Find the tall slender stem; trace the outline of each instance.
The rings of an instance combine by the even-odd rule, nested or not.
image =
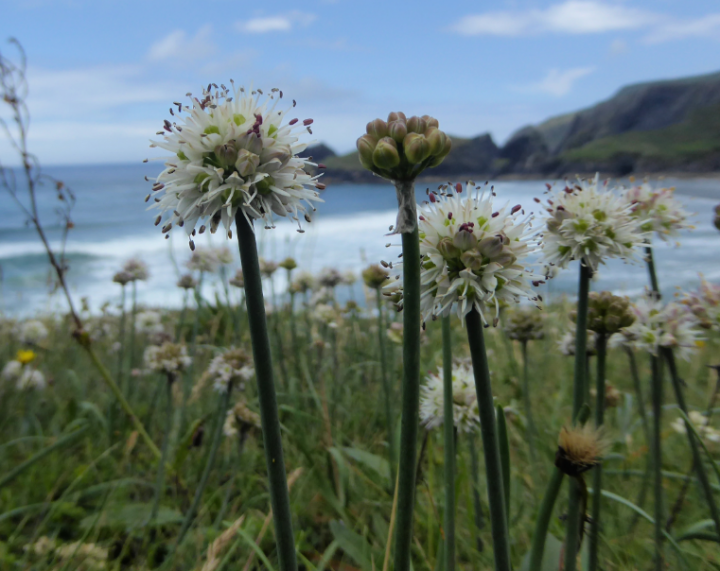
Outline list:
[[[575,359],[573,397],[573,420],[575,423],[586,398],[587,344],[587,323],[588,303],[591,269],[581,261],[578,294],[576,326]],[[566,571],[576,571],[576,561],[585,514],[581,512],[581,507],[584,503],[581,488],[576,479],[572,479],[569,488],[569,501],[566,531],[565,560]]]
[[[598,571],[599,532],[601,512],[602,467],[600,462],[593,470],[592,526],[589,541],[589,571]],[[598,333],[596,342],[597,352],[596,397],[595,423],[598,428],[604,424],[605,400],[605,365],[606,361],[607,337],[604,333]]]
[[[651,356],[651,366],[652,374],[651,393],[653,417],[653,432],[652,447],[653,469],[653,482],[655,509],[655,567],[656,571],[664,570],[664,560],[663,549],[664,535],[663,525],[664,519],[662,479],[662,463],[661,430],[663,395],[663,389],[661,365],[659,357]]]
[[[523,362],[523,397],[527,426],[526,431],[532,464],[536,463],[535,439],[536,431],[533,419],[530,392],[528,354],[527,348],[528,340],[522,340],[521,343]]]
[[[720,513],[714,497],[712,488],[706,472],[705,468],[695,436],[690,428],[686,426],[688,439],[691,449],[693,458],[693,462],[699,480],[703,489],[706,501],[712,518],[716,527],[716,533],[720,536]],[[682,381],[679,376],[673,352],[671,348],[663,348],[663,355],[668,365],[678,405],[681,410],[687,415],[688,411],[682,388]]]
[[[394,421],[392,406],[392,393],[387,372],[387,360],[385,344],[384,326],[382,306],[382,294],[379,288],[376,291],[376,295],[378,310],[378,341],[380,357],[380,362],[381,378],[384,397],[384,402],[386,421],[386,425],[391,473],[391,481],[394,481],[394,473],[397,460],[397,456],[395,448]]]
[[[532,539],[528,571],[541,571],[541,567],[544,551],[547,532],[555,503],[559,494],[564,476],[564,474],[560,469],[555,468],[551,477],[544,495],[536,523],[535,530]]]
[[[659,287],[654,260],[652,247],[649,245],[645,246],[646,261],[651,284],[652,291],[656,299],[660,299],[660,292]]]
[[[232,383],[229,383],[225,391],[221,393],[217,410],[216,415],[213,438],[211,444],[211,446],[203,472],[190,508],[187,513],[182,527],[175,544],[175,549],[182,544],[182,541],[192,525],[205,488],[206,487],[223,434],[223,429],[224,421],[232,389]]]
[[[275,388],[273,379],[272,358],[268,333],[255,235],[251,224],[245,217],[241,209],[237,211],[236,223],[241,261],[245,284],[245,296],[256,374],[266,461],[279,560],[280,571],[296,571],[297,566],[286,474],[282,446],[282,441]]]
[[[172,425],[173,411],[172,384],[175,381],[174,376],[170,375],[164,383],[166,387],[166,400],[165,423],[161,452],[161,456],[158,465],[157,472],[155,496],[148,522],[151,526],[159,510],[160,503],[163,495],[165,475],[165,466],[170,438],[170,434]]]
[[[403,182],[396,185],[399,205],[412,229],[401,234],[402,238],[403,272],[403,370],[402,393],[401,444],[399,454],[399,485],[395,554],[395,571],[409,571],[411,564],[411,549],[413,533],[413,517],[414,509],[420,388],[419,384],[421,315],[420,310],[420,254],[414,186],[414,182]]]
[[[471,486],[473,499],[474,513],[474,518],[477,535],[476,536],[476,543],[478,551],[482,552],[484,548],[483,542],[479,532],[484,528],[484,523],[479,488],[479,465],[477,453],[475,434],[471,432],[467,434],[468,442],[468,447],[470,451],[471,467]]]
[[[503,479],[493,397],[481,318],[476,309],[472,309],[465,318],[475,381],[485,461],[492,536],[496,571],[510,571],[511,567],[508,530]]]
[[[444,458],[445,496],[445,516],[444,520],[445,542],[444,554],[445,558],[445,571],[454,571],[455,566],[455,436],[453,387],[452,370],[452,336],[450,320],[450,316],[443,316],[442,321],[443,365],[443,384],[444,388],[443,397]]]

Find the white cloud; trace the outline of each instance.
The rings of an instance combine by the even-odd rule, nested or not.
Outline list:
[[[561,3],[552,5],[544,9],[536,9],[521,11],[498,11],[464,16],[449,28],[467,36],[480,35],[509,36],[532,35],[541,33],[586,34],[635,29],[646,27],[660,20],[661,16],[643,10],[591,0],[567,0]]]
[[[175,30],[153,44],[148,51],[148,60],[155,62],[174,60],[181,62],[192,62],[207,58],[216,52],[216,47],[212,39],[212,28],[209,24],[199,29],[195,36],[191,37],[183,30]]]
[[[558,69],[551,69],[545,77],[541,81],[529,86],[531,90],[550,94],[559,97],[563,96],[569,93],[576,81],[583,77],[588,75],[594,71],[595,67],[583,67],[579,68],[574,68],[562,71]]]
[[[292,30],[295,26],[303,27],[307,26],[316,19],[315,15],[298,11],[294,11],[284,14],[255,18],[245,21],[239,21],[234,24],[238,31],[249,33],[258,34],[273,32],[286,32]]]
[[[643,42],[651,44],[680,39],[698,37],[708,37],[717,39],[720,34],[720,13],[710,14],[698,19],[692,20],[669,22],[658,27],[643,38]]]

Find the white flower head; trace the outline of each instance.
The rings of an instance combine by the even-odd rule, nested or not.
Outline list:
[[[186,369],[191,364],[192,359],[187,353],[187,348],[183,345],[170,342],[166,342],[159,346],[155,345],[150,346],[145,350],[144,357],[144,363],[147,369],[156,372],[174,375]]]
[[[188,269],[192,271],[198,271],[204,273],[213,273],[218,270],[220,263],[217,250],[209,248],[196,247],[192,253],[190,259],[185,264]]]
[[[599,188],[599,174],[592,179],[579,179],[573,186],[567,185],[547,201],[546,232],[543,239],[543,250],[545,261],[549,264],[564,268],[571,260],[582,260],[594,273],[606,258],[632,258],[636,247],[644,244],[646,235],[642,229],[644,220],[632,214],[632,205],[627,199],[610,190]]]
[[[43,342],[48,336],[48,330],[42,322],[38,320],[29,320],[19,324],[17,327],[17,336],[20,343],[31,345],[37,345]]]
[[[125,262],[122,272],[127,274],[130,278],[130,281],[146,281],[149,277],[149,273],[147,265],[142,261],[133,257]]]
[[[698,290],[685,295],[681,303],[687,306],[699,321],[699,325],[705,329],[720,332],[720,284],[713,284],[701,277],[701,284]]]
[[[558,342],[558,347],[561,353],[566,356],[574,356],[576,353],[576,335],[577,329],[574,323],[572,323],[565,332]],[[594,331],[587,330],[586,351],[587,355],[595,355],[597,351],[596,345],[597,341],[597,335]]]
[[[233,263],[233,256],[231,251],[228,247],[225,246],[218,248],[215,250],[217,260],[220,265],[228,265]]]
[[[636,318],[634,324],[620,331],[625,335],[627,344],[636,349],[648,352],[657,357],[660,348],[668,348],[675,349],[680,357],[687,360],[698,347],[701,342],[699,324],[695,316],[684,306],[675,302],[664,304],[651,296],[645,296],[632,305],[632,311]]]
[[[163,191],[162,197],[150,208],[158,208],[161,212],[156,224],[169,212],[163,231],[168,232],[173,225],[184,226],[188,236],[193,236],[198,219],[209,219],[212,233],[222,223],[228,235],[237,210],[241,208],[247,219],[263,219],[267,228],[274,227],[273,215],[291,218],[299,222],[301,213],[308,222],[315,202],[321,201],[317,190],[325,187],[303,169],[308,165],[316,165],[298,156],[308,145],[298,141],[299,131],[310,130],[311,118],[300,122],[295,118],[284,124],[285,115],[295,106],[278,109],[283,93],[275,88],[265,97],[260,89],[247,91],[242,87],[229,89],[210,84],[200,98],[191,96],[191,107],[177,104],[177,122],[164,121],[162,141],[152,141],[151,147],[160,147],[172,153],[153,186],[154,191]]]
[[[239,434],[243,436],[252,428],[261,428],[261,423],[260,416],[249,408],[244,401],[239,401],[227,413],[223,428],[224,433],[228,438]]]
[[[137,313],[135,321],[135,325],[137,333],[143,333],[149,335],[156,335],[164,332],[164,327],[161,321],[161,316],[159,312],[150,310],[142,311]]]
[[[707,442],[720,443],[720,431],[708,425],[710,419],[698,411],[690,411],[688,417],[697,431]],[[671,425],[674,431],[680,434],[687,434],[687,429],[685,420],[681,417],[679,417],[671,423]]]
[[[511,207],[507,204],[497,209],[493,204],[494,192],[492,188],[476,189],[474,183],[469,182],[463,191],[462,185],[441,186],[442,194],[429,193],[430,201],[419,209],[419,222],[420,252],[423,257],[421,269],[421,309],[424,321],[434,315],[448,315],[456,302],[458,316],[462,318],[475,307],[487,324],[484,311],[487,306],[494,306],[495,312],[493,323],[497,324],[500,302],[517,303],[522,297],[538,302],[538,298],[532,291],[532,285],[542,284],[542,276],[532,273],[526,259],[537,247],[536,233],[532,228],[532,215],[525,216],[520,205]],[[384,289],[385,293],[397,294],[397,282],[401,280],[400,263],[393,267],[394,278]]]
[[[472,366],[467,363],[453,364],[452,375],[453,403],[453,422],[458,431],[467,433],[477,430],[480,422],[475,385]],[[429,429],[442,425],[444,421],[444,400],[443,371],[440,367],[437,374],[429,374],[426,378],[426,382],[422,389],[420,408],[421,423]]]
[[[29,366],[25,366],[22,371],[22,372],[17,381],[16,386],[18,390],[41,390],[45,388],[46,382],[44,375],[40,371]]]
[[[688,221],[688,214],[674,195],[674,188],[665,188],[655,189],[646,180],[643,184],[633,186],[625,190],[624,196],[627,201],[632,204],[632,215],[643,221],[642,230],[649,233],[654,231],[662,240],[666,240],[670,237],[677,237],[680,230],[693,228]]]
[[[236,387],[242,390],[245,382],[252,378],[254,371],[250,358],[244,350],[239,348],[230,348],[213,358],[199,384],[203,385],[208,381],[212,382],[214,389],[218,392],[226,392],[230,383],[234,383]]]
[[[22,374],[23,370],[23,365],[20,361],[12,360],[7,362],[0,374],[1,378],[6,381],[13,382],[18,380]]]

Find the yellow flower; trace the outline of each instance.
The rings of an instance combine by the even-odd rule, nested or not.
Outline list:
[[[31,363],[36,357],[35,351],[30,350],[18,350],[16,359],[22,364],[25,365]]]

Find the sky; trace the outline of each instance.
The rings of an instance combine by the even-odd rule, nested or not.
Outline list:
[[[489,132],[500,145],[519,127],[597,103],[627,84],[720,71],[720,4],[715,0],[499,0],[492,2],[416,0],[412,2],[325,0],[247,2],[242,0],[165,1],[105,0],[0,0],[0,53],[16,60],[16,52],[6,39],[17,38],[27,53],[28,104],[32,120],[29,136],[30,148],[44,165],[136,162],[159,154],[148,147],[175,101],[187,101],[186,93],[198,94],[210,82],[282,89],[288,101],[295,98],[299,118],[314,118],[313,137],[341,153],[350,152],[368,121],[392,111],[435,116],[446,133],[467,137]],[[6,165],[17,162],[4,136],[0,140],[0,162]]]

